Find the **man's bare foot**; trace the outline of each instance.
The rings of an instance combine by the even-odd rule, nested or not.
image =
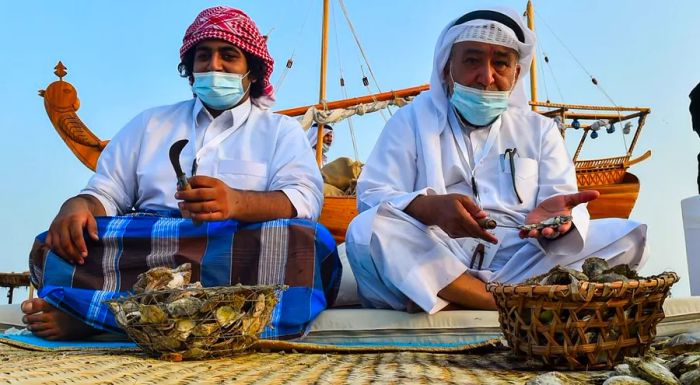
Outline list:
[[[32,332],[33,335],[50,340],[70,340],[81,339],[100,332],[92,328],[79,320],[62,311],[57,309],[41,298],[28,299],[21,304],[21,310],[25,315],[22,320],[27,325],[27,329]]]

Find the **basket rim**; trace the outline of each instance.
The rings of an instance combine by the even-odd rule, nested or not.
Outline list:
[[[601,290],[606,288],[615,290],[625,287],[629,289],[642,288],[651,288],[656,287],[663,288],[668,287],[680,280],[679,276],[673,271],[638,279],[631,279],[627,281],[618,281],[602,283],[585,281],[578,281],[578,291]],[[569,294],[573,285],[551,285],[529,284],[509,284],[497,282],[490,282],[486,284],[487,291],[496,294],[517,294],[538,295]]]

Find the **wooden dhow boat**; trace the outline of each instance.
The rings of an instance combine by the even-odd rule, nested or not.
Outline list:
[[[563,138],[568,128],[581,130],[582,134],[573,158],[576,169],[578,186],[582,190],[598,190],[602,195],[596,200],[588,204],[588,208],[592,218],[616,217],[628,218],[636,202],[640,186],[638,178],[627,170],[631,166],[651,156],[651,152],[647,151],[639,157],[631,158],[650,109],[643,107],[630,107],[564,104],[537,101],[536,67],[534,58],[530,74],[531,86],[531,107],[537,112],[556,120]],[[318,123],[319,137],[322,137],[323,125],[336,122],[353,115],[376,111],[391,105],[400,107],[411,101],[413,97],[429,88],[428,84],[394,91],[374,93],[365,96],[334,101],[326,101],[326,58],[328,35],[329,0],[323,0],[323,15],[319,103],[280,111],[278,113],[300,118],[304,127],[308,128],[314,121]],[[60,78],[38,93],[44,98],[44,106],[53,126],[70,149],[81,162],[91,170],[95,170],[97,159],[108,141],[99,139],[76,114],[81,104],[74,86],[62,79],[67,75],[67,68],[59,61],[53,73]],[[326,196],[319,221],[329,229],[338,243],[343,242],[349,222],[358,214],[355,196],[332,197]],[[633,139],[622,156],[584,160],[579,158],[584,144],[589,137],[595,139],[601,129],[613,134],[618,126],[626,136],[634,129]],[[529,27],[534,30],[532,3],[528,0],[527,13]],[[317,146],[317,162],[321,165],[321,146]],[[286,68],[291,68],[289,60]],[[592,77],[593,84],[598,82]]]

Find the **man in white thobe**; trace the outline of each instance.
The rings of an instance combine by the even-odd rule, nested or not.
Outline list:
[[[262,222],[285,218],[318,219],[323,201],[321,175],[312,155],[307,139],[297,120],[268,111],[275,99],[270,79],[274,63],[267,49],[266,39],[247,15],[238,9],[220,6],[203,10],[186,31],[180,51],[180,75],[189,79],[194,98],[171,105],[152,108],[138,115],[116,134],[100,155],[96,172],[80,194],[67,200],[51,224],[45,243],[53,252],[72,264],[83,265],[89,257],[84,234],[95,240],[99,240],[96,217],[123,215],[135,210],[169,215],[172,210],[199,223],[232,219],[242,222]],[[36,336],[54,339],[80,338],[94,331],[40,297],[23,302],[24,321]],[[189,140],[178,160],[188,176],[189,189],[178,190],[169,152],[171,144],[184,139]],[[315,269],[313,260],[297,270]]]
[[[560,265],[579,268],[587,256],[594,255],[607,259],[610,264],[627,263],[636,268],[644,262],[646,226],[620,219],[590,221],[585,203],[598,197],[595,191],[578,192],[574,167],[554,122],[529,110],[521,78],[528,72],[535,48],[535,34],[526,28],[517,12],[507,9],[485,9],[468,13],[449,24],[440,35],[435,51],[431,88],[395,114],[385,127],[358,181],[358,208],[362,213],[350,224],[346,239],[349,261],[358,283],[358,291],[363,304],[370,307],[404,310],[418,307],[431,314],[447,307],[486,309],[496,308],[493,298],[485,289],[485,282],[494,281],[516,283]],[[572,215],[573,221],[555,228],[526,231],[501,227],[487,232],[477,223],[489,216],[504,226],[534,223],[560,215]]]

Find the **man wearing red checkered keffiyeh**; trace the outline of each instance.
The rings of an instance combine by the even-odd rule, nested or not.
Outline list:
[[[97,216],[117,217],[117,223],[130,223],[119,218],[133,211],[191,218],[190,226],[205,222],[238,221],[245,223],[260,223],[261,229],[279,225],[280,219],[299,218],[308,229],[316,229],[323,199],[321,175],[304,132],[296,119],[273,113],[268,109],[274,100],[270,78],[274,63],[267,50],[266,41],[250,18],[240,10],[227,7],[212,7],[201,12],[186,32],[180,52],[180,73],[189,79],[195,97],[175,104],[153,108],[141,113],[116,134],[100,155],[95,173],[80,194],[66,201],[53,221],[45,238],[45,250],[50,250],[60,259],[89,273],[102,274],[101,264],[95,265],[96,255],[89,255],[84,233],[95,242],[104,238],[96,226]],[[78,338],[96,332],[85,324],[101,329],[73,310],[64,308],[43,295],[21,305],[28,328],[37,336],[53,339]],[[296,302],[307,316],[282,321],[303,330],[318,312],[334,301],[337,279],[323,283],[328,295],[315,293]],[[312,272],[320,266],[321,260],[297,258],[287,269],[261,265],[260,283],[289,283],[288,271]],[[168,266],[179,251],[175,248],[148,253],[151,241],[127,243],[121,253],[144,256],[143,267]],[[302,246],[312,251],[319,244],[314,235],[303,239],[290,239],[284,231],[277,239],[265,236],[259,239],[261,250],[277,250],[287,254],[288,244],[307,243]],[[224,260],[255,267],[262,259],[253,254],[234,257],[234,251],[222,249]],[[213,274],[233,283],[244,279],[223,268],[217,265]],[[102,285],[107,279],[98,279],[96,284],[83,289],[109,291],[128,289]],[[338,255],[334,250],[327,256],[336,262],[331,270],[333,277],[340,277]],[[189,189],[178,190],[176,177],[187,172]],[[188,141],[178,154],[169,156],[171,145],[184,139]],[[209,255],[207,250],[207,258],[194,262],[193,271],[205,271]],[[157,232],[152,244],[161,244],[159,237],[170,239],[166,232]],[[46,271],[49,282],[66,282],[56,279],[53,270]],[[226,227],[206,224],[202,228],[215,232]],[[230,232],[213,234],[222,239],[234,239]],[[243,283],[256,285],[257,279]],[[155,260],[150,256],[163,254]]]
[[[181,63],[179,67],[182,75],[189,78],[190,84],[194,82],[193,72],[198,72],[194,69],[195,61],[195,55],[198,44],[204,41],[217,40],[228,42],[243,51],[250,71],[250,77],[254,80],[250,86],[250,95],[252,102],[262,108],[269,108],[274,102],[274,94],[270,79],[274,62],[268,51],[265,36],[261,35],[256,25],[245,13],[238,9],[222,6],[203,9],[186,31],[180,51]]]

